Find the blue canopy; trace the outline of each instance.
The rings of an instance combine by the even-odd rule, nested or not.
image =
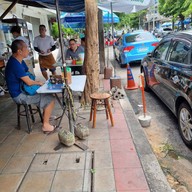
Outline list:
[[[71,12],[80,12],[85,10],[85,7],[84,0],[58,0],[59,3],[59,7],[60,11]],[[45,8],[56,9],[55,2],[55,0],[19,0],[18,3],[21,4],[31,6],[40,7]],[[17,0],[5,0],[8,1],[13,2]]]
[[[81,23],[85,23],[85,12],[82,12],[78,13],[62,13],[61,15],[61,19],[62,23],[79,23],[77,22]],[[112,23],[111,13],[107,11],[102,11],[103,13],[103,23]],[[119,17],[115,14],[113,12],[113,23],[118,23],[119,21]]]

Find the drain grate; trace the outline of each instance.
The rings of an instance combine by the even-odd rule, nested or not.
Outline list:
[[[54,192],[59,191],[72,192],[70,191],[79,192],[94,192],[94,151],[82,151],[74,152],[76,151],[71,152],[55,153],[36,153],[17,190],[19,192],[26,191],[30,192],[31,191],[47,191]]]

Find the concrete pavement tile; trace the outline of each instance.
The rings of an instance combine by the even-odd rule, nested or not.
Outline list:
[[[4,168],[11,157],[11,155],[6,155],[8,156],[3,155],[5,156],[1,156],[0,159],[0,174]]]
[[[20,145],[20,143],[22,140],[24,136],[25,135],[9,135],[0,146],[0,151],[1,157],[9,155],[9,156],[14,154],[17,149]]]
[[[109,133],[108,129],[98,128],[95,129],[91,128],[90,127],[89,132],[90,134],[88,138],[90,140],[101,139],[105,139],[109,140]]]
[[[96,119],[96,127],[94,128],[101,128],[105,129],[109,126],[107,126],[109,121],[109,119],[106,119],[106,117],[105,113],[101,114],[102,113],[98,114],[97,112]],[[90,126],[92,129],[93,122],[93,118],[90,124],[92,126]]]
[[[114,174],[113,169],[96,169],[95,174],[95,178],[94,187],[95,191],[100,192],[105,192],[114,191],[116,189],[115,185]]]
[[[114,119],[114,126],[111,128],[118,130],[126,130],[127,132],[128,128],[126,122],[125,123],[122,119],[122,122],[119,118],[116,122],[116,119]]]
[[[37,154],[35,157],[29,170],[31,172],[48,171],[52,171],[56,170],[58,165],[59,159],[61,155],[59,154]]]
[[[3,142],[6,138],[8,135],[9,134],[5,134],[1,133],[0,136],[0,143],[4,143]]]
[[[121,151],[119,152],[112,152],[113,165],[115,169],[120,168],[124,168],[137,167],[141,167],[141,166],[138,156],[136,152]]]
[[[30,134],[25,134],[25,136],[22,142],[21,141],[21,145],[18,148],[15,153],[17,155],[32,155],[38,152],[40,149],[46,137],[46,135],[41,133],[32,133]]]
[[[109,141],[111,141],[111,151],[113,152],[126,151],[135,152],[135,147],[133,143],[132,139],[114,139]]]
[[[19,173],[21,174],[12,174],[0,175],[0,191],[3,192],[11,192],[16,191],[16,190],[18,187],[24,175],[25,174]]]
[[[133,190],[131,189],[129,190],[122,190],[124,191],[119,190],[116,192],[150,192],[150,190],[139,190],[141,189],[137,190]]]
[[[82,191],[83,185],[84,174],[84,170],[70,170],[66,171],[66,170],[64,171],[57,171],[55,177],[50,191],[53,192],[70,192],[75,191],[73,192],[78,192]]]
[[[16,151],[15,154],[18,155],[33,155],[38,152],[39,152],[40,146],[41,148],[42,143],[28,143],[24,142],[26,143],[22,143]]]
[[[44,142],[44,141],[46,138],[46,134],[40,133],[42,134],[38,133],[32,133],[30,134],[26,134],[26,135],[22,143],[24,144],[25,143],[29,143],[33,144],[34,143],[40,143]]]
[[[20,143],[23,139],[25,136],[26,135],[9,135],[3,143],[3,145],[13,145],[14,146],[20,144]]]
[[[54,148],[58,145],[60,144],[60,142],[58,138],[58,134],[57,132],[49,135],[48,134],[44,141],[39,150],[39,152],[44,153],[46,153],[55,152]]]
[[[116,187],[117,191],[124,191],[139,190],[137,191],[144,190],[149,190],[148,185],[146,181],[145,176],[143,172],[142,168],[125,168],[123,169],[114,169],[115,177]]]
[[[109,131],[110,135],[110,138],[111,140],[116,139],[131,139],[131,135],[128,129],[110,129],[110,133]]]
[[[109,151],[96,151],[95,154],[94,166],[97,170],[98,167],[98,169],[109,168],[113,168],[112,159],[111,152]]]
[[[58,170],[74,170],[74,169],[76,170],[81,169],[79,170],[87,169],[91,169],[90,165],[92,164],[88,163],[87,163],[87,167],[85,166],[86,162],[92,162],[91,161],[91,153],[89,152],[80,152],[76,151],[78,152],[66,153],[61,154],[61,158],[60,158],[58,166]],[[76,159],[79,159],[79,162],[76,162]]]
[[[88,142],[88,146],[90,150],[97,151],[108,151],[112,150],[110,148],[110,144],[109,140],[89,140]]]
[[[28,168],[33,158],[33,156],[13,156],[7,164],[4,169],[2,173],[4,174],[5,173],[24,173]]]
[[[51,185],[55,172],[53,171],[51,172],[28,172],[26,176],[23,181],[19,190],[19,192],[49,192]]]

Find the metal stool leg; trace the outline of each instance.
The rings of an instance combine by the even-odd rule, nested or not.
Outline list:
[[[37,109],[42,123],[43,123],[43,117],[40,109],[37,105]]]
[[[33,110],[31,106],[32,105],[28,105],[31,118],[33,123],[35,122],[34,115],[33,114]]]
[[[32,132],[31,131],[30,118],[29,113],[28,106],[26,103],[24,106],[26,115],[26,119],[28,128],[28,133]]]
[[[19,104],[17,104],[17,128],[20,129],[20,109],[21,105]]]

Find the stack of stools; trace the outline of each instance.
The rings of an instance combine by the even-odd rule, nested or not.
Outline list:
[[[37,113],[39,113],[39,114],[41,121],[42,122],[43,122],[43,118],[39,107],[36,106],[36,109],[32,108],[32,106],[27,104],[17,104],[17,121],[18,129],[20,129],[20,116],[25,116],[26,118],[27,125],[28,129],[28,133],[30,133],[32,130],[31,126],[31,122],[30,118],[32,119],[32,123],[36,122],[35,121],[34,115]],[[22,111],[21,109],[22,105],[24,109]]]
[[[97,106],[99,105],[103,105],[105,107],[106,115],[107,120],[109,115],[111,122],[111,126],[114,126],[114,123],[112,115],[110,106],[109,101],[109,99],[111,95],[108,93],[102,93],[96,92],[92,94],[91,93],[90,97],[92,101],[91,102],[90,120],[91,122],[92,120],[92,116],[93,118],[93,126],[91,127],[95,128],[96,124],[96,116]]]

